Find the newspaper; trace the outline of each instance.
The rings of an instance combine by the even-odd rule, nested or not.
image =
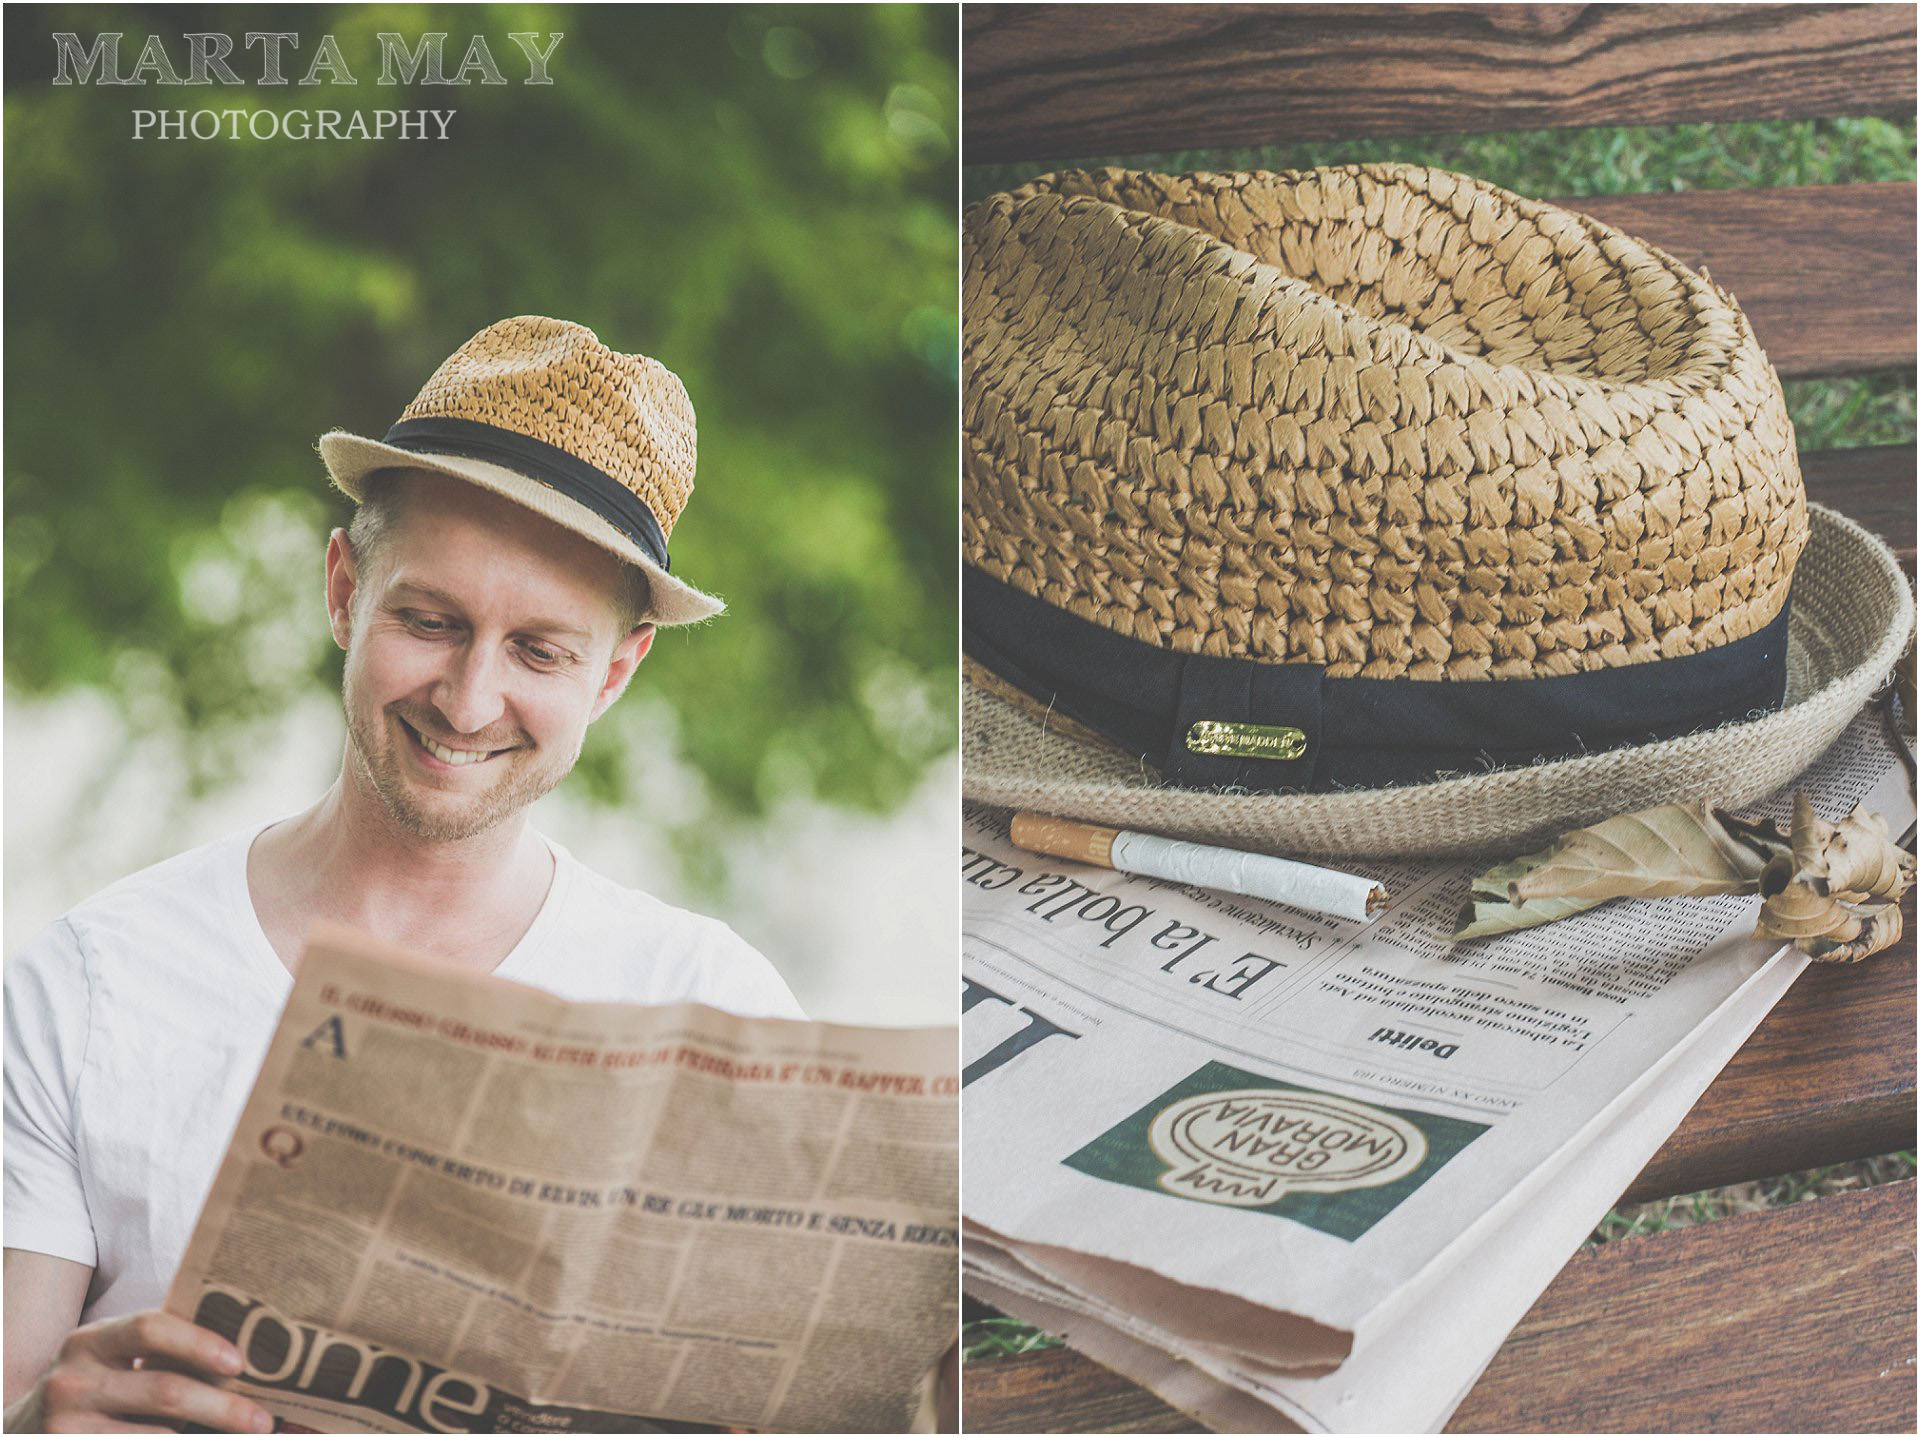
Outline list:
[[[498,979],[459,973],[335,929],[316,934],[165,1305],[236,1342],[247,1365],[234,1384],[292,1429],[355,1432],[634,1432],[707,1424],[787,1430],[896,1431],[927,1427],[932,1370],[956,1335],[958,1260],[955,1035],[952,1029],[886,1030],[735,1016],[698,1005],[577,1004]]]
[[[1227,1430],[1437,1430],[1545,1284],[1807,961],[1750,939],[1755,899],[1615,904],[1538,929],[1457,946],[1447,941],[1472,865],[1371,865],[1397,902],[1369,923],[1354,923],[1024,854],[1004,842],[1004,814],[970,813],[963,943],[968,1283],[980,1296],[1056,1331],[1209,1424]],[[1863,799],[1902,829],[1913,813],[1905,773],[1869,714],[1797,783],[1829,814]]]
[[[1438,1431],[1538,1295],[1544,1279],[1558,1268],[1678,1123],[1779,995],[1773,983],[1744,990],[1683,1050],[1667,1082],[1653,1085],[1634,1108],[1617,1116],[1580,1149],[1580,1158],[1517,1219],[1488,1232],[1474,1260],[1326,1377],[1305,1379],[1260,1374],[1248,1365],[1235,1372],[1231,1355],[1183,1345],[1141,1319],[1043,1280],[987,1242],[967,1237],[968,1287],[984,1300],[1069,1337],[1074,1346],[1221,1431]]]

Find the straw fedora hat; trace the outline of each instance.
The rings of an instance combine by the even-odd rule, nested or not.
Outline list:
[[[970,209],[965,224],[964,787],[971,799],[1294,853],[1461,853],[1527,843],[1603,815],[1685,796],[1738,805],[1773,791],[1829,744],[1892,667],[1912,630],[1912,596],[1886,547],[1842,517],[1806,505],[1779,382],[1732,297],[1662,252],[1594,221],[1460,176],[1403,165],[1277,174],[1167,176],[1114,170],[1055,174]]]
[[[337,430],[322,436],[317,446],[335,485],[358,503],[368,477],[381,470],[414,467],[459,478],[501,495],[592,541],[646,572],[652,597],[647,619],[660,625],[698,622],[722,612],[723,602],[670,575],[667,541],[694,487],[696,428],[692,405],[679,379],[653,358],[615,353],[582,325],[535,315],[496,322],[477,333],[443,363],[381,441]]]

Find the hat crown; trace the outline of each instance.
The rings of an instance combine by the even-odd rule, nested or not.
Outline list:
[[[489,325],[470,338],[439,367],[400,417],[403,422],[421,419],[455,419],[488,425],[548,444],[597,469],[638,497],[669,536],[694,487],[697,426],[692,404],[679,378],[654,358],[611,351],[586,325],[540,316],[518,316]]]
[[[1559,675],[1698,653],[1761,630],[1781,611],[1808,528],[1795,444],[1778,379],[1732,298],[1658,249],[1589,219],[1464,176],[1410,166],[1368,165],[1282,173],[1168,175],[1117,170],[1057,173],[972,207],[965,221],[964,553],[975,568],[1054,606],[1163,649],[1272,663],[1320,663],[1330,677],[1475,679]]]

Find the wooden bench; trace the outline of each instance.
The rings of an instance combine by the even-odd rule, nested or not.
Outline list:
[[[963,135],[967,163],[1022,162],[1038,172],[1071,158],[1336,139],[1589,126],[1914,113],[1915,11],[1901,5],[966,6],[963,17]],[[1575,1257],[1523,1321],[1453,1419],[1453,1431],[1914,1431],[1914,1192],[1910,1181],[1608,1244]],[[1810,968],[1621,1198],[1638,1202],[1914,1147],[1914,902],[1909,894],[1901,948],[1857,968]],[[1572,198],[1559,201],[1648,239],[1712,275],[1740,299],[1783,379],[1914,368],[1915,186],[1903,183]],[[1196,1431],[1150,1394],[1064,1348],[966,1364],[963,1421],[967,1431]],[[1802,453],[1808,493],[1884,535],[1913,573],[1915,453],[1905,444]]]

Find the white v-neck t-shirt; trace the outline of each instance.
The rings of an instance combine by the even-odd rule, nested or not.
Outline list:
[[[258,1070],[293,980],[259,924],[247,883],[247,854],[264,823],[128,876],[79,905],[6,962],[4,1244],[94,1266],[83,1322],[160,1305]],[[802,1017],[788,988],[765,958],[726,926],[605,880],[548,839],[556,863],[551,889],[533,924],[494,973],[575,1000],[656,1003],[691,1000],[749,1016]]]

